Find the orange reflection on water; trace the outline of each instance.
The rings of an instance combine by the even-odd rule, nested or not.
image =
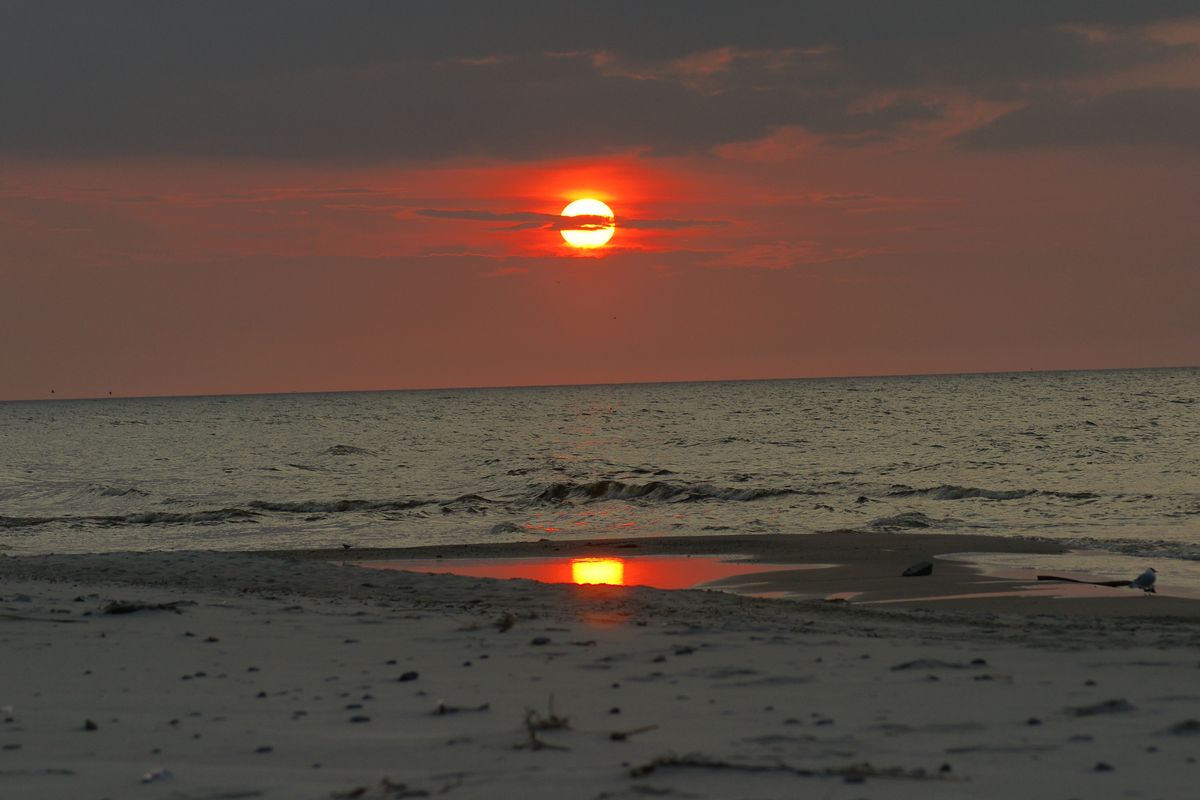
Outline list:
[[[583,558],[571,560],[571,571],[572,581],[577,584],[593,584],[624,585],[625,565],[623,559],[609,558]]]
[[[361,567],[431,573],[450,573],[465,576],[503,579],[524,578],[546,583],[561,583],[584,585],[648,586],[661,589],[685,589],[739,576],[783,570],[807,570],[829,565],[791,565],[752,563],[729,559],[737,556],[686,556],[654,555],[625,557],[546,557],[410,560],[349,562]]]

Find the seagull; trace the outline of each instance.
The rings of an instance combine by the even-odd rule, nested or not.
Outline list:
[[[1155,586],[1157,571],[1153,568],[1149,568],[1130,583],[1130,587],[1141,589],[1148,594],[1156,593]]]

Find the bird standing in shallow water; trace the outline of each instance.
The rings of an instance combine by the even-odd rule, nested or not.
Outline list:
[[[1157,572],[1154,568],[1149,568],[1130,583],[1131,587],[1141,589],[1148,594],[1156,593],[1155,585]]]

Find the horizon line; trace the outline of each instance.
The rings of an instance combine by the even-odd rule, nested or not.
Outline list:
[[[917,378],[1070,373],[1200,369],[1200,364],[1186,365],[1138,366],[1083,368],[1069,368],[944,372],[889,373],[748,378],[728,378],[562,383],[511,384],[384,388],[336,389],[281,391],[256,391],[221,393],[124,395],[111,393],[99,395],[53,396],[0,399],[0,403],[53,402],[73,401],[155,399],[194,399],[346,394],[373,394],[409,392],[467,391],[569,388],[671,385],[688,384],[811,381],[834,380],[860,380],[890,378]]]

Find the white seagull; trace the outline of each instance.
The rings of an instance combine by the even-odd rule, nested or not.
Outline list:
[[[1131,587],[1141,589],[1148,594],[1156,593],[1155,587],[1157,571],[1153,568],[1149,568],[1131,582]]]

